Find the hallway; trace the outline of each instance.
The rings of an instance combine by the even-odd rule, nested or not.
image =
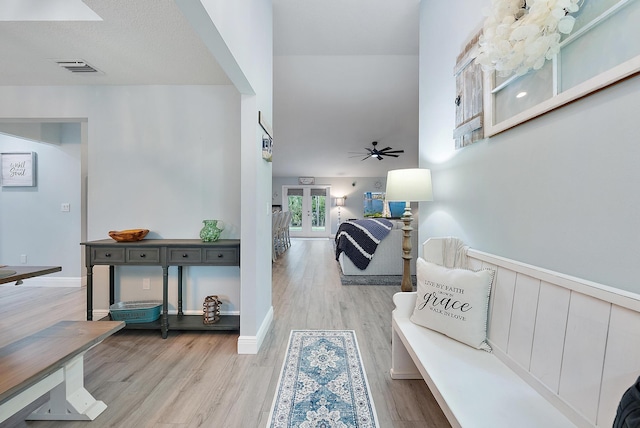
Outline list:
[[[423,381],[392,381],[389,375],[392,296],[398,289],[388,286],[341,286],[331,240],[293,240],[291,248],[273,264],[273,292],[274,322],[258,355],[236,355],[237,334],[203,332],[170,332],[168,339],[162,341],[159,332],[130,330],[118,333],[87,353],[85,367],[86,388],[109,406],[101,416],[91,423],[91,427],[218,427],[231,428],[264,427],[267,421],[291,329],[346,329],[355,330],[381,428],[403,428],[448,427],[447,422]],[[62,319],[83,320],[85,304],[85,288],[38,288],[2,286],[0,292],[0,346]],[[60,427],[87,428],[86,422],[17,422],[18,427]]]

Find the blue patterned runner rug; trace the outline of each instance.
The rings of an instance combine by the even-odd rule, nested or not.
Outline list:
[[[359,351],[355,334],[353,330],[292,330],[290,336],[287,353],[283,365],[268,424],[269,428],[288,428],[292,427],[309,428],[329,427],[344,428],[378,428],[378,423],[374,405]]]

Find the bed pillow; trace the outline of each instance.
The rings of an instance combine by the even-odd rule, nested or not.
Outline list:
[[[477,349],[482,349],[490,352],[491,348],[487,342],[487,328],[488,308],[490,292],[494,276],[494,271],[488,269],[477,271],[462,269],[451,269],[417,258],[417,297],[415,309],[410,319],[414,323],[437,331]]]

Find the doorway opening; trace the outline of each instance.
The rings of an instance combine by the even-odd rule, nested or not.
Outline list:
[[[291,211],[290,235],[293,237],[328,237],[330,234],[330,186],[314,186],[301,185],[297,186],[283,186],[282,191],[282,204],[283,210]]]

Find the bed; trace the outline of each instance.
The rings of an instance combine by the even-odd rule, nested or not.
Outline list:
[[[363,270],[357,267],[355,262],[350,259],[344,251],[339,251],[339,242],[341,233],[350,227],[343,225],[355,222],[349,221],[341,224],[336,235],[336,257],[340,265],[343,275],[402,275],[403,267],[402,250],[403,230],[402,232],[403,223],[399,220],[384,220],[389,222],[391,228],[386,236],[379,242],[367,267]],[[418,232],[414,229],[411,236],[412,246],[411,274],[415,274],[415,262],[417,254]],[[367,222],[379,220],[377,219],[356,220],[356,223],[366,226]]]

